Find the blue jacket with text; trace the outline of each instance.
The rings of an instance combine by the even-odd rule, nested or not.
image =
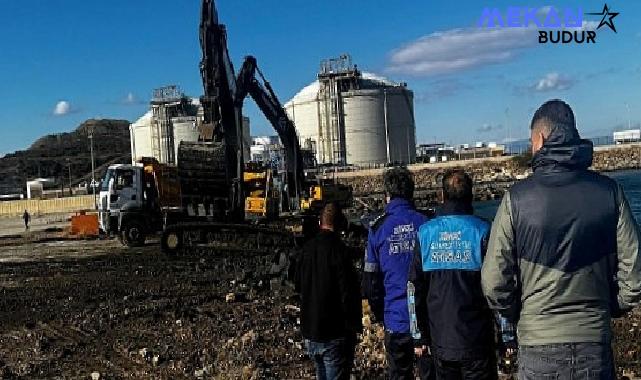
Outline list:
[[[417,241],[413,262],[408,276],[415,292],[413,296],[415,315],[412,315],[412,333],[417,345],[429,345],[433,354],[440,359],[453,361],[482,359],[494,348],[494,318],[481,289],[481,269],[490,230],[489,223],[472,215],[472,206],[460,203],[446,203],[438,216],[422,226],[418,232]]]
[[[429,220],[426,216],[417,211],[410,201],[399,198],[394,198],[387,205],[384,213],[370,223],[363,275],[363,291],[377,320],[383,320],[386,330],[395,333],[410,333],[409,314],[407,304],[407,287],[408,273],[416,242],[417,232],[422,224]]]

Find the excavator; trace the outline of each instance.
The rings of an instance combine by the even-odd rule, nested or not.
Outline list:
[[[308,206],[315,201],[318,205],[321,183],[314,183],[314,178],[306,178],[305,169],[313,165],[313,160],[301,149],[294,124],[289,118],[271,86],[258,67],[256,58],[247,55],[237,76],[228,53],[226,27],[219,22],[214,0],[202,0],[200,38],[202,57],[200,68],[204,91],[200,101],[203,111],[203,121],[199,127],[199,137],[197,142],[181,142],[178,149],[177,169],[180,185],[180,195],[183,212],[178,217],[166,218],[161,243],[163,251],[173,254],[186,249],[192,250],[217,248],[249,250],[264,248],[268,245],[290,244],[291,232],[303,224],[293,227],[291,221],[300,217],[302,211],[313,209]],[[263,192],[247,189],[253,184],[270,182],[257,180],[272,175],[255,168],[246,168],[243,155],[242,105],[248,96],[252,98],[277,133],[284,148],[285,168],[282,176],[284,184],[281,196],[285,198],[285,208],[293,215],[298,212],[298,217],[280,218],[277,223],[259,225],[245,222],[246,212],[253,203],[246,198],[256,194],[270,194],[267,190]],[[347,199],[351,193],[347,188],[341,187],[340,199]],[[198,217],[198,210],[205,208],[205,214]],[[240,239],[243,243],[242,247],[237,245]]]

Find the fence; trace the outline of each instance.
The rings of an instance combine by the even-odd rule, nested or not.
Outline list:
[[[0,202],[0,217],[9,216],[21,216],[26,209],[31,215],[38,215],[63,212],[70,212],[82,210],[94,210],[94,199],[92,194],[86,196],[81,196],[41,200],[37,199],[23,200]]]

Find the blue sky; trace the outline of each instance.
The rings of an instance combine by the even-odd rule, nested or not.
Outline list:
[[[545,99],[564,98],[574,107],[580,130],[587,136],[609,134],[613,129],[641,122],[641,27],[636,21],[641,14],[641,1],[608,1],[610,10],[621,14],[614,19],[618,34],[602,27],[598,32],[596,45],[538,45],[535,31],[502,29],[488,37],[487,30],[475,28],[485,5],[505,10],[510,6],[544,7],[583,7],[584,12],[601,12],[603,1],[530,1],[526,4],[509,1],[480,2],[476,0],[450,2],[414,1],[382,1],[218,0],[220,20],[227,25],[230,52],[238,69],[244,55],[253,54],[283,103],[314,79],[321,59],[348,52],[361,69],[406,82],[414,92],[418,142],[445,141],[449,142],[500,141],[508,137],[525,137],[532,113]],[[105,2],[78,0],[48,0],[35,3],[4,1],[0,21],[0,92],[2,99],[0,122],[4,138],[0,140],[0,154],[27,147],[42,134],[70,131],[85,119],[97,117],[135,120],[145,112],[152,89],[167,84],[178,84],[191,96],[202,94],[198,65],[200,54],[197,34],[200,0],[112,0]],[[253,134],[272,134],[270,126],[249,100],[245,112],[251,117]],[[586,20],[598,21],[598,16],[586,16]]]

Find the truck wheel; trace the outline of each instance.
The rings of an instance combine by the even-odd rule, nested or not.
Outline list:
[[[121,234],[122,242],[127,246],[131,247],[135,247],[144,245],[145,241],[145,235],[143,226],[138,222],[133,221],[126,224],[122,229]]]
[[[181,235],[176,231],[164,231],[161,238],[161,251],[170,256],[176,256],[181,248],[182,244]]]

